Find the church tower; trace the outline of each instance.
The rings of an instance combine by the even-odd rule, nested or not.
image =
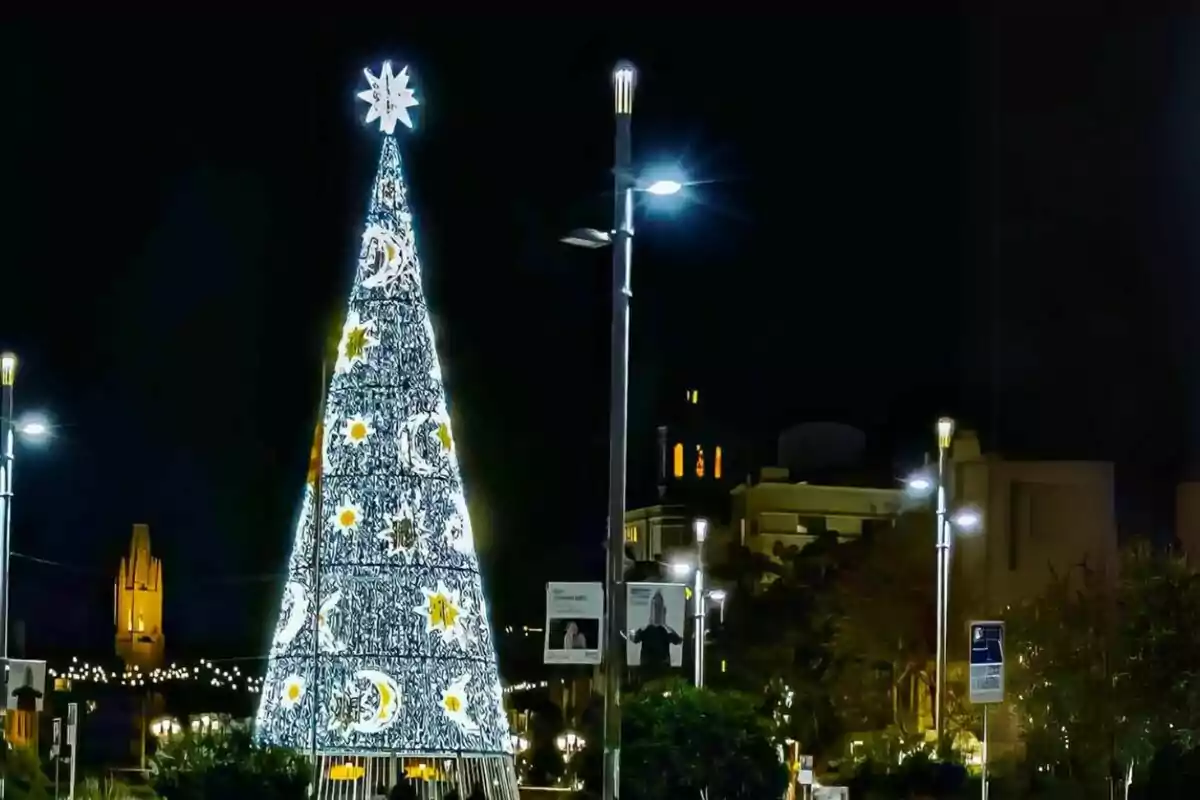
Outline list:
[[[134,524],[129,557],[121,559],[114,595],[116,635],[116,650],[127,666],[137,666],[142,670],[152,670],[162,665],[164,650],[163,621],[163,578],[161,561],[151,556],[149,526],[144,524]]]

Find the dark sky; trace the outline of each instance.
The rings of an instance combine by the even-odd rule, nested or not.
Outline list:
[[[260,653],[272,624],[317,405],[321,341],[340,318],[380,138],[360,125],[361,68],[387,57],[412,65],[421,102],[418,130],[402,142],[421,248],[485,571],[499,624],[535,619],[545,579],[581,576],[600,567],[607,449],[608,256],[569,249],[555,241],[567,228],[609,223],[612,63],[632,57],[642,72],[635,108],[635,158],[646,166],[677,160],[699,181],[687,206],[641,217],[634,261],[632,426],[648,432],[667,396],[697,384],[723,421],[767,446],[782,426],[818,419],[863,427],[889,459],[919,460],[933,416],[951,411],[1013,455],[1115,459],[1127,480],[1130,517],[1144,524],[1196,436],[1195,256],[1200,173],[1196,38],[1188,28],[1018,20],[799,18],[769,22],[629,23],[625,32],[593,22],[499,21],[434,25],[381,20],[367,36],[360,25],[183,25],[168,35],[137,25],[8,25],[0,35],[2,250],[0,341],[21,353],[18,407],[46,409],[62,427],[50,446],[20,451],[13,549],[60,565],[14,558],[14,615],[31,620],[30,642],[46,648],[105,647],[111,634],[111,576],[134,522],[148,522],[168,580],[167,645],[178,652]]]

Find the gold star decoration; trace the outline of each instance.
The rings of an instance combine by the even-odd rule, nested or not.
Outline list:
[[[445,450],[450,451],[452,444],[452,439],[449,424],[448,422],[443,422],[438,425],[436,434],[442,445]]]
[[[437,593],[430,597],[430,621],[433,626],[447,629],[451,629],[455,626],[459,612],[451,600],[444,593]]]
[[[446,710],[452,713],[456,713],[462,710],[462,700],[456,695],[448,693],[444,700],[444,703]]]
[[[359,326],[352,329],[347,334],[344,348],[344,356],[349,360],[362,357],[365,351],[367,340],[367,329],[363,326]]]

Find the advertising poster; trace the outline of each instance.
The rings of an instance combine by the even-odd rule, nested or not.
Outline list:
[[[686,610],[685,587],[681,584],[633,582],[627,584],[627,622],[628,636],[626,647],[628,665],[652,669],[682,666]]]
[[[42,711],[45,690],[46,662],[17,659],[9,659],[9,670],[6,695],[6,708]]]
[[[544,658],[545,664],[582,664],[595,665],[601,663],[601,625],[604,608],[603,586],[597,582],[553,582],[547,584],[547,591]]]

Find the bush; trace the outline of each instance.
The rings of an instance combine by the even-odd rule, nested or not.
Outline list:
[[[259,746],[253,742],[248,731],[238,728],[196,736],[189,733],[160,747],[151,760],[152,785],[158,794],[171,800],[212,800],[230,798],[253,798],[257,800],[301,800],[306,797],[311,775],[310,765],[302,756],[282,748]]]

